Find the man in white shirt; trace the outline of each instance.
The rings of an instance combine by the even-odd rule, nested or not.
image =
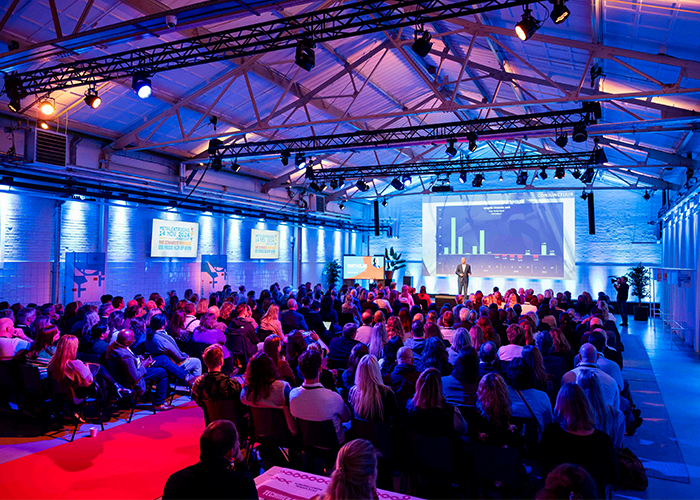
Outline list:
[[[344,430],[341,422],[347,422],[352,418],[352,414],[341,397],[337,392],[327,389],[319,382],[321,371],[322,358],[319,352],[315,350],[307,350],[300,357],[298,362],[299,368],[304,379],[302,386],[292,390],[289,397],[290,413],[297,419],[319,422],[332,420],[340,443],[344,443]]]
[[[525,342],[525,333],[522,327],[518,324],[513,324],[508,326],[506,333],[510,344],[505,345],[500,347],[497,353],[498,359],[505,362],[511,362],[513,359],[522,357],[522,353]]]
[[[369,345],[372,329],[372,323],[373,315],[370,310],[365,310],[362,315],[362,325],[358,328],[354,339],[359,342]]]
[[[469,275],[471,275],[471,269],[470,265],[466,263],[466,258],[462,257],[461,262],[457,267],[455,273],[458,277],[458,294],[467,295],[467,291],[469,278]]]
[[[185,312],[186,316],[185,321],[185,328],[188,332],[192,333],[200,324],[200,320],[196,318],[195,314],[196,312],[196,308],[195,304],[188,302],[185,306]]]
[[[595,347],[591,343],[586,343],[581,346],[579,353],[581,360],[578,366],[564,375],[561,382],[563,384],[571,382],[576,383],[577,376],[581,371],[592,370],[597,374],[603,386],[605,402],[613,406],[616,410],[620,409],[620,391],[617,382],[600,368],[597,363],[598,357],[598,353]]]
[[[24,352],[29,350],[32,344],[32,343],[22,338],[23,334],[21,329],[15,330],[13,320],[9,318],[2,318],[0,321],[0,361],[4,361],[11,360]]]
[[[378,292],[378,298],[375,300],[375,304],[380,308],[391,312],[392,310],[391,304],[389,302],[386,298],[389,294],[386,288]]]

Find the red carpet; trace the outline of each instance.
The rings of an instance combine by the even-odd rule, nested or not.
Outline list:
[[[187,403],[170,411],[148,416],[99,433],[96,438],[80,438],[72,443],[68,443],[0,465],[0,498],[27,499],[154,499],[162,495],[164,485],[170,474],[186,466],[197,462],[199,454],[199,437],[204,428],[203,411],[193,403]]]

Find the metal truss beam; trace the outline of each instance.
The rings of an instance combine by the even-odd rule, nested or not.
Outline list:
[[[451,19],[462,16],[525,5],[528,0],[470,0],[451,3],[444,0],[419,1],[411,0],[389,4],[368,0],[364,0],[352,4],[341,5],[309,13],[189,38],[182,40],[56,66],[21,73],[17,75],[23,92],[29,95],[38,94],[130,76],[137,70],[153,74],[174,69],[188,67],[294,47],[300,38],[311,37],[318,43],[424,24],[438,20]]]
[[[469,173],[510,170],[529,170],[547,168],[585,168],[592,165],[594,160],[591,152],[540,154],[522,155],[512,155],[489,158],[473,159],[461,158],[448,161],[431,161],[385,165],[362,166],[327,169],[317,169],[307,170],[307,179],[326,183],[332,180],[347,180],[370,179],[388,177],[400,177],[404,175],[417,176],[424,175],[429,176],[446,175],[464,172]]]
[[[480,138],[503,133],[507,130],[516,135],[531,131],[567,128],[578,123],[590,125],[595,124],[600,115],[600,105],[584,105],[583,107],[571,110],[505,116],[448,123],[434,124],[369,131],[365,131],[276,140],[263,142],[245,142],[221,146],[217,150],[216,155],[226,158],[243,158],[262,157],[286,152],[290,153],[340,152],[368,148],[391,148],[401,145],[423,145],[452,139],[463,143],[468,133],[477,133]]]

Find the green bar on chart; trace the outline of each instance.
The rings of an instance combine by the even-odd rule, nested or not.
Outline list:
[[[477,246],[472,246],[472,255],[476,255],[477,253]]]
[[[541,248],[541,255],[547,255],[547,245],[546,243],[542,243]]]
[[[451,255],[457,254],[456,253],[456,218],[452,216],[451,221]]]
[[[449,255],[449,248],[447,247],[444,248],[444,253],[445,255]]]
[[[485,255],[485,232],[484,230],[480,230],[480,249],[479,253],[483,255],[484,253]]]
[[[463,254],[463,237],[458,237],[458,254],[461,255]]]

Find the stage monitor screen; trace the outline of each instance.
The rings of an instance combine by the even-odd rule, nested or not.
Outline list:
[[[151,257],[172,257],[193,258],[197,258],[199,224],[179,221],[153,219],[152,226],[151,253]]]
[[[385,265],[383,256],[355,256],[345,255],[343,258],[343,279],[361,279],[380,280],[384,279],[385,273]]]
[[[280,232],[278,231],[257,229],[252,229],[251,236],[251,246],[250,259],[278,259],[280,251]]]
[[[423,275],[455,277],[455,271],[463,256],[471,267],[473,277],[484,277],[570,279],[575,279],[575,235],[574,194],[570,192],[533,192],[525,193],[456,195],[448,196],[426,196],[423,200]]]

